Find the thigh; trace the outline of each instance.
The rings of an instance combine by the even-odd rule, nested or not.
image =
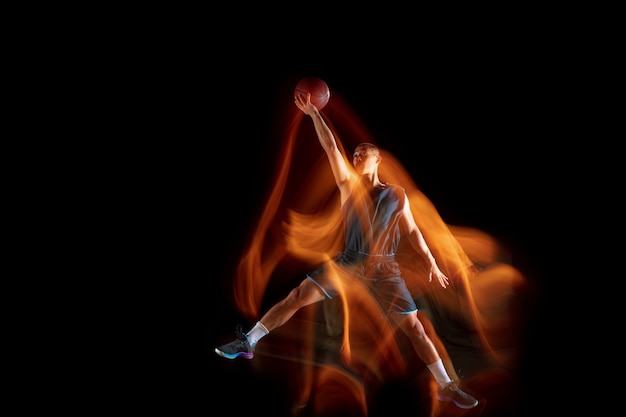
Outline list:
[[[418,318],[417,312],[412,312],[408,314],[403,314],[393,313],[388,316],[389,321],[397,328],[406,334],[409,334],[417,332],[420,333],[424,333],[425,329],[422,323]]]
[[[327,298],[327,294],[325,290],[314,280],[310,278],[305,278],[301,283],[296,289],[297,293],[297,297],[300,301],[302,305],[307,305],[315,303],[323,300]]]

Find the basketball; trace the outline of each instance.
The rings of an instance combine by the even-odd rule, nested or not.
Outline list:
[[[298,94],[302,94],[306,96],[307,93],[311,93],[311,103],[319,110],[324,109],[330,98],[330,91],[328,86],[322,79],[315,77],[307,77],[300,80],[297,84],[294,91],[294,99]]]

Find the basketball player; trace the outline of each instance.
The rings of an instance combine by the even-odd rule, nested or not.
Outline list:
[[[409,240],[410,244],[429,263],[429,280],[436,279],[442,287],[446,288],[450,280],[440,269],[413,217],[404,189],[392,184],[381,182],[377,171],[382,158],[376,146],[367,142],[357,146],[352,157],[353,171],[347,164],[337,145],[334,135],[311,100],[310,94],[295,96],[295,104],[301,111],[312,119],[319,141],[327,156],[340,194],[342,216],[345,226],[344,249],[331,266],[357,277],[364,283],[392,326],[401,330],[408,338],[417,355],[425,364],[439,386],[437,396],[439,400],[453,402],[458,408],[469,409],[477,406],[478,401],[459,387],[459,382],[451,377],[442,360],[442,355],[450,362],[447,352],[438,353],[436,345],[445,350],[437,335],[433,333],[429,336],[417,313],[417,307],[400,272],[394,257],[401,236]],[[272,331],[285,323],[301,308],[339,295],[328,273],[327,265],[308,274],[304,280],[283,299],[270,308],[246,334],[238,327],[236,340],[216,348],[214,352],[223,357],[231,359],[240,358],[253,359],[255,345]],[[448,369],[454,369],[450,363]]]

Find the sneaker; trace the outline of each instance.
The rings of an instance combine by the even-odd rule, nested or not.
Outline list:
[[[238,325],[235,332],[237,340],[231,342],[227,344],[215,348],[215,352],[219,355],[226,358],[230,359],[234,359],[240,357],[247,359],[252,359],[254,356],[253,349],[248,341],[248,337],[242,330],[241,325]]]
[[[450,401],[454,403],[457,407],[465,409],[469,409],[474,407],[478,404],[478,400],[461,390],[457,384],[453,381],[448,384],[444,388],[440,389],[437,396],[440,401]]]

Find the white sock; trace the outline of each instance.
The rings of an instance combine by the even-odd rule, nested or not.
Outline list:
[[[251,347],[254,347],[260,339],[269,333],[269,331],[259,320],[254,326],[247,334],[248,338],[248,342],[249,342]]]
[[[436,381],[441,388],[445,387],[448,383],[452,382],[446,371],[441,359],[427,366],[429,370],[434,377]]]

